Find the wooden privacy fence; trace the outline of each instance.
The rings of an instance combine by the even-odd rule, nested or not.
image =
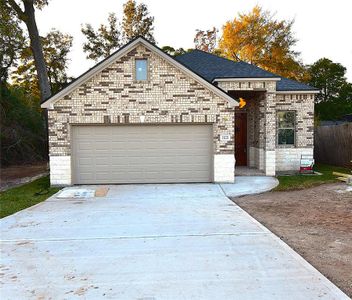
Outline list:
[[[317,127],[315,131],[314,144],[314,152],[315,160],[318,162],[339,166],[347,167],[351,168],[352,166],[351,159],[352,161],[352,123],[345,123],[345,124],[326,126],[321,126]]]

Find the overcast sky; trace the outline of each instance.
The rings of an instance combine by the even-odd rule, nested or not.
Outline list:
[[[293,30],[298,41],[296,49],[300,52],[304,63],[309,64],[322,57],[326,57],[347,67],[347,77],[352,83],[352,0],[336,0],[332,1],[322,0],[192,0],[142,0],[148,7],[150,12],[155,18],[155,38],[159,46],[169,45],[174,47],[193,48],[193,40],[196,29],[209,29],[214,26],[221,30],[222,26],[227,20],[231,20],[240,12],[248,12],[257,4],[268,10],[275,12],[278,19],[295,19]],[[111,0],[50,0],[48,6],[41,11],[37,12],[37,21],[41,36],[52,28],[56,28],[63,32],[71,34],[74,38],[73,46],[70,57],[69,75],[76,77],[95,63],[86,59],[82,49],[84,38],[80,30],[81,24],[90,23],[95,27],[102,23],[106,23],[109,12],[115,12],[120,20],[122,16],[122,6],[125,1]]]

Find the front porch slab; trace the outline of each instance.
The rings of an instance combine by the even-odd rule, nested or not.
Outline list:
[[[261,170],[256,168],[244,166],[236,166],[235,169],[236,176],[265,176],[265,175],[264,171]]]

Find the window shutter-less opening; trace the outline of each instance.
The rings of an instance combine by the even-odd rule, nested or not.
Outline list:
[[[146,59],[136,59],[135,62],[135,72],[136,80],[139,81],[146,81],[148,78],[148,63]]]
[[[294,145],[295,143],[295,112],[291,111],[282,111],[277,113],[278,123],[278,138],[277,136],[278,145]]]

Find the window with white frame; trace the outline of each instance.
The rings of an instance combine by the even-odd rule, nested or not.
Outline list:
[[[148,66],[147,59],[136,59],[135,62],[135,79],[138,81],[147,81],[148,79]]]
[[[277,139],[278,145],[294,145],[295,143],[295,123],[296,115],[294,111],[281,111],[277,113],[277,120],[278,118],[277,126]]]

